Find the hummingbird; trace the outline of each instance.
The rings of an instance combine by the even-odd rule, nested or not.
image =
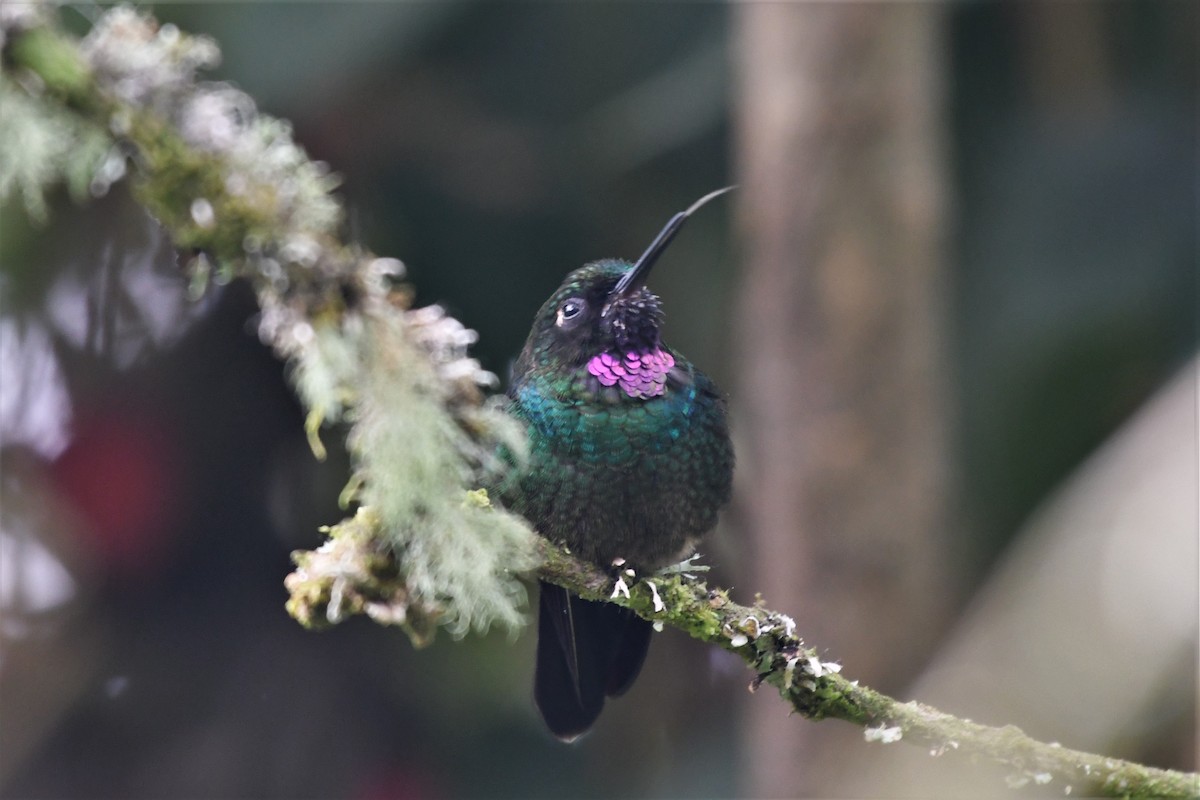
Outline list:
[[[723,396],[707,376],[662,340],[663,309],[660,299],[645,285],[651,270],[690,214],[733,186],[707,194],[683,212],[675,214],[637,261],[601,259],[571,272],[539,311],[513,371],[508,394],[510,412],[527,426],[529,458],[498,492],[504,506],[528,519],[542,535],[603,568],[651,572],[682,560],[715,524],[718,512],[730,499],[734,459]],[[608,698],[623,695],[637,678],[650,645],[651,624],[617,605],[584,600],[555,585],[541,582],[534,690],[535,703],[552,734],[567,742],[590,730]]]

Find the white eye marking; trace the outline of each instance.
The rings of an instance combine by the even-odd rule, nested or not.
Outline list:
[[[567,300],[559,307],[556,317],[556,325],[560,327],[579,318],[583,312],[586,304],[582,299],[572,298]]]

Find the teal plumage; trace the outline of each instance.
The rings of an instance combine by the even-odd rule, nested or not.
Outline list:
[[[575,555],[607,568],[619,560],[644,574],[688,556],[696,541],[715,525],[719,509],[729,501],[734,457],[727,428],[724,402],[711,380],[661,341],[662,303],[643,285],[650,267],[697,204],[672,220],[635,266],[620,260],[597,261],[572,272],[540,310],[514,370],[509,393],[511,413],[527,425],[529,458],[494,489],[503,505],[529,519],[544,537],[566,545]],[[587,602],[545,583],[541,591],[535,699],[551,731],[568,741],[590,728],[606,699],[628,690],[639,671],[651,637],[648,624],[617,606]]]
[[[528,467],[504,499],[508,507],[531,520],[543,535],[566,544],[576,555],[606,566],[619,557],[641,569],[656,569],[686,556],[691,544],[715,525],[717,512],[729,499],[733,455],[726,427],[724,403],[711,380],[680,355],[669,350],[675,363],[667,374],[664,394],[647,399],[630,397],[617,387],[606,387],[586,371],[586,361],[538,352],[539,343],[532,336],[523,356],[511,390],[513,413],[527,423],[530,448]],[[567,277],[567,294],[590,281],[608,290],[629,267],[627,262],[611,261],[588,266]],[[564,301],[559,292],[547,306]]]

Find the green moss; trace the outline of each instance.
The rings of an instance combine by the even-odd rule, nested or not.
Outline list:
[[[19,34],[8,47],[8,55],[14,63],[29,69],[38,75],[48,90],[74,106],[90,109],[96,108],[99,99],[95,96],[91,71],[80,53],[76,42],[49,28],[36,28]]]
[[[135,196],[170,230],[174,241],[180,248],[192,248],[208,252],[218,263],[241,263],[245,256],[243,244],[250,234],[264,239],[271,228],[273,207],[270,197],[235,197],[228,192],[224,177],[224,164],[217,156],[197,151],[189,146],[162,120],[150,114],[136,114],[128,136],[137,145],[143,166],[134,185]],[[213,222],[203,225],[193,217],[193,203],[198,200],[206,201],[212,206]]]

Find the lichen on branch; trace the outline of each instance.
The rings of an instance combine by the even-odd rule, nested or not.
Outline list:
[[[917,702],[901,702],[845,677],[839,664],[821,660],[816,649],[805,645],[789,615],[768,609],[761,600],[752,606],[735,603],[724,589],[710,587],[685,570],[671,575],[646,576],[628,584],[628,593],[616,591],[610,574],[540,539],[538,577],[592,600],[612,602],[630,609],[659,628],[670,627],[737,655],[751,670],[750,691],[771,685],[801,716],[811,720],[838,719],[863,727],[864,741],[883,745],[900,742],[921,746],[933,756],[989,760],[1005,768],[1009,787],[1052,785],[1070,795],[1142,798],[1192,798],[1200,794],[1200,775],[1160,769],[1034,740],[1015,726],[991,727],[954,716]],[[394,582],[395,571],[378,565],[355,590],[366,597],[404,597],[404,587]],[[330,593],[327,589],[304,596],[304,617],[325,620]],[[306,581],[328,584],[344,576],[333,571],[317,577],[304,561],[296,574],[303,574]],[[379,622],[394,622],[363,608]]]
[[[471,500],[471,491],[491,475],[496,451],[522,452],[522,429],[488,402],[483,390],[496,382],[466,351],[475,335],[437,307],[412,308],[402,264],[341,241],[342,205],[332,193],[338,182],[326,165],[311,160],[293,140],[289,123],[259,112],[252,98],[228,84],[199,82],[196,73],[219,62],[219,49],[210,39],[189,36],[125,5],[106,11],[81,41],[62,33],[46,5],[29,5],[29,13],[11,13],[7,4],[0,18],[4,55],[0,87],[20,115],[7,129],[59,132],[61,140],[39,163],[56,165],[83,131],[97,132],[103,152],[116,153],[115,179],[129,171],[134,196],[164,227],[180,250],[197,294],[211,283],[240,278],[254,286],[261,309],[260,336],[283,356],[309,414],[309,438],[321,454],[321,427],[344,422],[356,471],[347,498],[371,507],[373,546],[392,557],[413,609],[406,623],[422,637],[432,633],[412,620],[435,620],[456,636],[498,624],[514,628],[522,624],[527,595],[517,575],[535,565],[533,532],[522,518]],[[6,146],[0,168],[0,188],[21,190],[35,214],[43,191],[71,170],[20,171],[22,157]],[[341,525],[362,531],[362,520],[354,517]],[[99,168],[90,160],[83,165],[95,176]]]

